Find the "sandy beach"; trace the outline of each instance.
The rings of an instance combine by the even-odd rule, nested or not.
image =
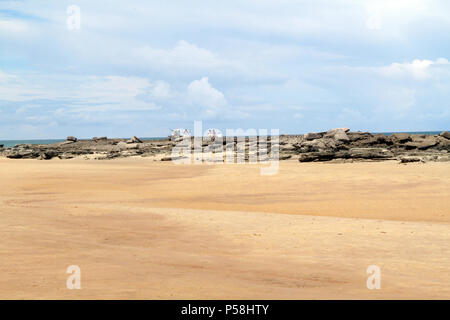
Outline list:
[[[0,159],[0,299],[297,299],[347,298],[352,299],[450,299],[450,164],[436,162],[401,165],[397,161],[344,163],[300,163],[296,161],[282,161],[277,175],[261,177],[259,165],[175,165],[169,162],[155,162],[147,158],[129,158],[108,161],[62,160],[41,161]],[[81,269],[82,290],[68,290],[66,268],[77,264]],[[381,267],[381,290],[369,290],[366,286],[368,265]]]

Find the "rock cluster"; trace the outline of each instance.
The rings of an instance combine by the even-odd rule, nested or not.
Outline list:
[[[450,139],[450,132],[446,131],[443,132],[439,135],[447,139]]]
[[[438,135],[412,134],[400,133],[390,136],[365,132],[352,132],[347,128],[338,128],[323,132],[308,133],[304,135],[283,135],[279,137],[277,146],[268,136],[267,143],[260,142],[256,137],[248,137],[244,140],[236,137],[229,139],[225,138],[216,140],[205,138],[195,150],[213,154],[231,152],[236,158],[240,157],[246,161],[251,161],[255,159],[262,161],[269,159],[267,155],[279,149],[279,160],[295,159],[301,162],[324,161],[335,161],[339,162],[397,160],[403,163],[433,161],[450,161],[450,133],[446,131]],[[66,141],[48,145],[36,145],[26,144],[18,145],[12,148],[0,148],[0,155],[15,159],[37,159],[48,160],[53,158],[68,159],[81,156],[91,159],[109,159],[134,156],[153,157],[158,160],[166,161],[172,159],[172,150],[174,146],[189,145],[186,143],[167,139],[144,141],[134,136],[130,139],[109,139],[105,137],[95,137],[91,140],[79,140],[74,137],[68,137]],[[191,137],[191,149],[194,149],[194,142]],[[215,161],[222,161],[219,156]]]
[[[417,161],[449,161],[450,144],[450,140],[445,132],[440,135],[433,135],[398,133],[391,136],[380,134],[374,134],[367,132],[352,132],[347,128],[339,128],[330,130],[326,132],[313,133],[309,133],[303,136],[299,136],[295,142],[288,136],[282,138],[280,153],[287,152],[297,156],[300,162],[340,160],[346,160],[350,161],[357,160],[400,160],[404,163],[411,162],[416,162],[411,159],[420,159]]]
[[[93,137],[92,140],[97,142],[98,141],[106,141],[107,139],[107,137],[105,136],[101,136],[103,137]]]
[[[105,137],[95,137],[91,140],[79,140],[74,137],[69,137],[66,141],[53,144],[43,145],[24,144],[18,145],[12,148],[0,149],[0,155],[13,159],[37,159],[48,160],[53,158],[70,159],[79,156],[84,156],[94,159],[110,159],[122,157],[139,156],[145,156],[156,155],[161,153],[165,154],[169,154],[172,147],[171,143],[164,141],[158,141],[144,142],[136,137],[129,140],[119,139],[109,139]]]

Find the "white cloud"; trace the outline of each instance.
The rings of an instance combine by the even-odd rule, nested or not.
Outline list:
[[[161,108],[154,103],[141,100],[139,96],[147,93],[152,87],[152,83],[145,78],[135,77],[109,76],[78,76],[36,75],[32,74],[22,75],[11,75],[0,71],[0,80],[3,84],[0,88],[0,100],[19,102],[26,102],[36,100],[49,100],[58,101],[69,108],[76,109],[80,111],[97,111],[120,110],[126,111],[141,110],[153,110]]]
[[[385,19],[389,23],[390,27],[396,26],[405,22],[414,20],[419,17],[428,15],[432,10],[432,1],[428,0],[370,0],[365,2],[367,16],[366,25],[368,29],[377,30],[381,30],[383,27]],[[391,30],[387,30],[387,32],[393,32],[392,28]]]
[[[0,33],[4,35],[11,35],[24,34],[30,31],[29,25],[25,22],[20,20],[14,19],[5,19],[1,17],[0,18]]]
[[[164,81],[156,81],[153,85],[150,91],[150,95],[155,98],[160,99],[162,99],[167,98],[171,96],[171,88],[170,84]]]
[[[171,49],[162,49],[154,48],[150,46],[146,46],[134,49],[132,52],[132,58],[156,66],[204,68],[231,67],[233,64],[219,58],[213,53],[207,49],[201,48],[184,40],[182,40],[177,43],[175,47]]]
[[[205,108],[206,113],[209,115],[215,115],[219,108],[224,107],[227,103],[223,93],[213,87],[209,82],[208,77],[204,77],[199,80],[195,80],[190,83],[187,89],[187,93],[189,102],[194,105],[198,105]]]
[[[400,63],[396,62],[386,65],[377,67],[367,66],[346,66],[328,67],[324,70],[345,72],[346,74],[361,75],[365,74],[368,75],[376,75],[391,79],[404,80],[431,80],[435,76],[445,73],[450,77],[450,62],[445,58],[439,58],[435,60],[423,59],[415,59],[410,62],[404,62]]]
[[[390,66],[382,67],[378,70],[385,76],[390,77],[396,77],[409,76],[415,79],[420,80],[428,79],[432,76],[432,72],[431,67],[434,65],[440,66],[445,65],[449,65],[449,61],[444,58],[440,58],[435,61],[429,60],[424,60],[416,59],[411,62],[399,63],[392,63]]]
[[[223,106],[227,103],[223,94],[223,93],[213,87],[209,82],[208,77],[204,77],[199,80],[195,80],[190,83],[188,87],[188,96],[192,103],[198,103],[199,105],[217,107]]]

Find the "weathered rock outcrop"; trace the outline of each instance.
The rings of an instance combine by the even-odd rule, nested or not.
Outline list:
[[[304,137],[305,139],[309,141],[312,140],[319,139],[323,137],[324,133],[307,133]]]
[[[136,143],[123,142],[122,141],[117,144],[120,150],[126,150],[135,149],[139,149],[139,145]]]
[[[256,158],[260,161],[267,161],[274,152],[278,149],[278,158],[282,160],[293,159],[301,162],[324,161],[370,161],[397,160],[403,163],[431,161],[450,161],[450,137],[447,131],[437,135],[413,134],[395,134],[391,136],[366,132],[352,132],[347,128],[338,128],[324,132],[301,135],[281,135],[277,141],[268,136],[265,140],[258,140],[254,137],[243,139],[235,137],[225,137],[216,141],[206,138],[195,146],[193,138],[188,138],[177,141],[171,141],[167,139],[144,141],[134,136],[130,140],[121,139],[109,139],[105,137],[96,137],[91,140],[79,140],[74,137],[68,137],[68,141],[47,145],[34,145],[28,144],[18,145],[12,148],[0,148],[0,155],[15,159],[36,159],[47,160],[55,158],[64,159],[69,159],[79,156],[91,159],[101,160],[135,156],[150,157],[156,160],[163,160],[174,159],[171,152],[175,146],[185,148],[197,156],[201,153],[210,153],[216,156],[221,153],[225,154],[234,153],[236,158],[240,157],[246,161],[252,161]],[[221,161],[220,156],[213,161]]]
[[[298,155],[298,160],[301,162],[341,160],[359,161],[360,160],[369,161],[392,160],[399,160],[404,163],[422,161],[450,161],[450,139],[446,138],[447,134],[444,132],[439,136],[435,135],[396,133],[391,136],[380,134],[373,134],[366,132],[350,132],[343,128],[341,129],[332,129],[322,135],[316,135],[306,134],[307,139],[299,143],[299,147],[294,150]]]
[[[412,140],[410,134],[406,133],[394,133],[392,136],[392,140],[397,143],[405,143]]]
[[[93,139],[91,140],[98,141],[103,141],[107,140],[107,137],[105,136],[101,136],[103,137],[93,137]]]
[[[134,135],[131,139],[127,140],[127,143],[132,144],[139,143],[143,143],[142,140],[141,140],[135,136]]]
[[[332,151],[325,151],[305,153],[301,154],[299,158],[299,162],[323,161],[327,161],[335,159],[360,159],[381,160],[394,159],[394,156],[392,152],[386,149],[378,148],[352,148],[348,150]]]
[[[350,140],[351,139],[347,136],[346,132],[350,131],[349,130],[348,128],[339,128],[337,129],[332,129],[327,132],[324,136],[324,138],[328,138],[333,139],[337,141],[343,141],[345,142]]]
[[[425,150],[432,147],[436,146],[439,142],[439,141],[437,137],[429,136],[423,138],[421,137],[415,138],[414,137],[412,142],[409,142],[405,143],[405,148],[410,149],[414,149],[416,148],[421,150]]]

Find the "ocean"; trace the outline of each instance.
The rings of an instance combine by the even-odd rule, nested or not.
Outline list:
[[[4,145],[4,147],[14,147],[15,145],[24,144],[49,144],[66,141],[64,140],[66,139],[44,139],[40,140],[0,140],[0,145]],[[438,135],[443,131],[425,131],[421,132],[373,132],[376,133],[380,133],[386,135],[391,135],[395,133],[400,133],[419,134],[434,135]],[[166,137],[148,137],[144,138],[140,138],[143,140],[158,140],[168,138]]]

